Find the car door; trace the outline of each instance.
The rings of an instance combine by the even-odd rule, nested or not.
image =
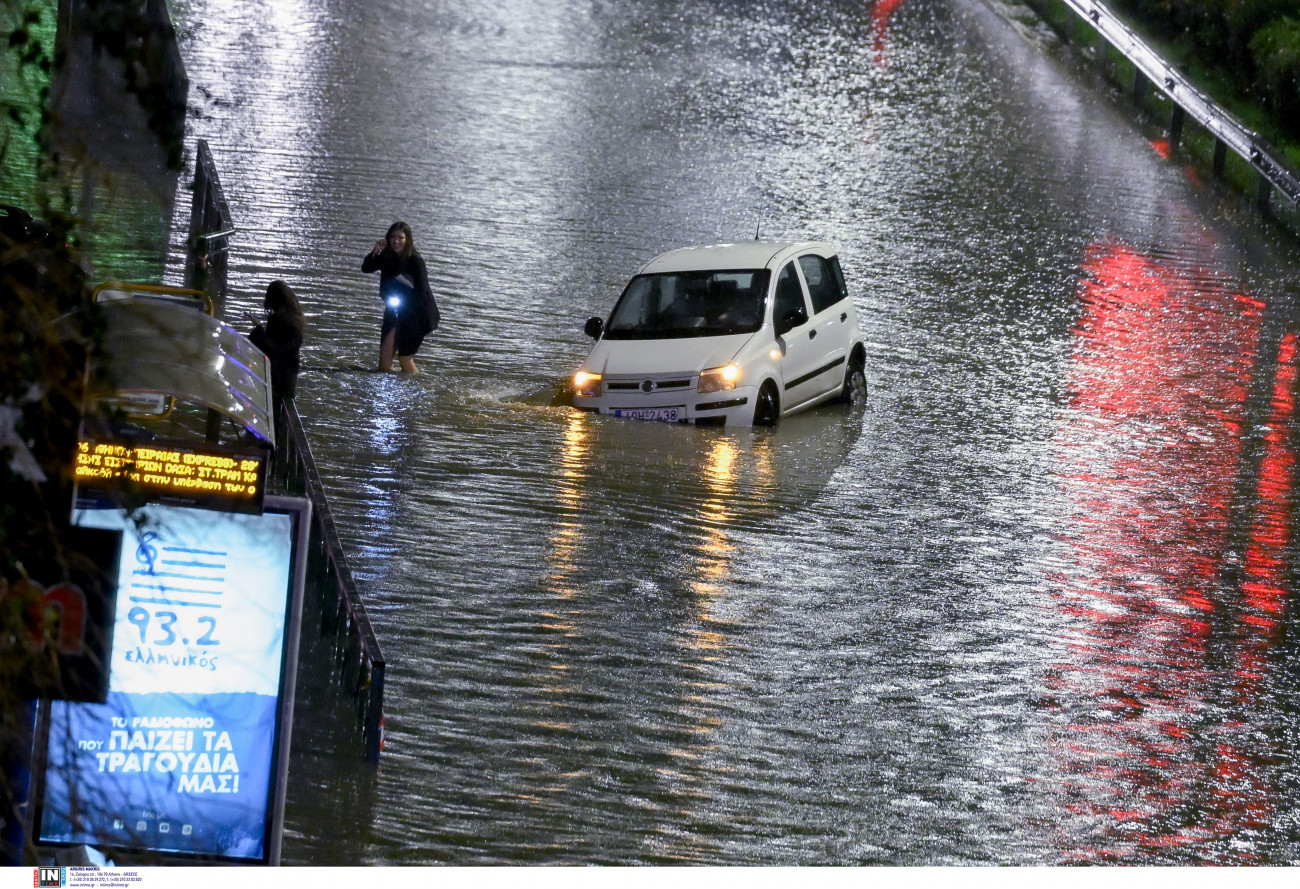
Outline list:
[[[815,382],[818,395],[836,391],[842,386],[850,336],[850,315],[842,275],[837,275],[832,262],[818,254],[808,253],[797,258],[811,305],[810,336],[818,347],[820,357],[817,362]]]
[[[817,343],[817,334],[813,325],[803,281],[797,269],[797,262],[792,260],[783,266],[775,280],[772,318],[775,332],[783,353],[780,366],[782,375],[781,408],[785,413],[818,395],[816,369],[822,357],[821,345]]]

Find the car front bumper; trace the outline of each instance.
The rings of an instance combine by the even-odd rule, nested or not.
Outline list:
[[[672,421],[674,410],[677,422],[688,422],[700,425],[720,424],[731,425],[748,425],[752,423],[757,388],[750,386],[741,386],[734,389],[703,393],[693,390],[663,390],[647,393],[636,390],[614,391],[604,390],[599,397],[574,397],[575,408],[616,416]]]

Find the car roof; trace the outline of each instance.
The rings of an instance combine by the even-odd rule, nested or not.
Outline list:
[[[749,241],[742,242],[680,248],[661,254],[642,267],[637,274],[647,274],[686,271],[757,269],[766,267],[775,259],[786,253],[815,252],[828,256],[837,255],[838,249],[832,244],[824,242],[802,241]]]

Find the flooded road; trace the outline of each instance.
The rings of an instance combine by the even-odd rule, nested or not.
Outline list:
[[[268,280],[283,277],[301,294],[311,325],[297,399],[388,665],[386,749],[378,768],[365,764],[309,662],[295,727],[284,857],[291,864],[539,863],[891,864],[1292,863],[1300,862],[1300,657],[1295,630],[1296,252],[1167,160],[1038,34],[995,14],[980,0],[741,2],[734,0],[508,0],[502,3],[309,0],[245,8],[204,0],[176,0],[198,138],[209,139],[235,219],[228,318],[257,305]],[[769,430],[693,428],[617,421],[555,405],[557,389],[589,349],[582,321],[607,311],[636,265],[668,247],[754,237],[835,239],[869,344],[866,408],[822,408]],[[377,360],[378,283],[359,271],[362,256],[395,218],[410,222],[442,308],[443,328],[421,350],[417,379],[355,372]]]

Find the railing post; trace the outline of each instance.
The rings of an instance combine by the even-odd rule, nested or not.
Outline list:
[[[378,761],[383,745],[384,721],[382,703],[383,705],[384,677],[385,669],[382,665],[372,665],[366,715],[363,729],[365,741],[365,755],[369,759]]]
[[[203,229],[208,199],[208,168],[204,162],[206,143],[200,141],[196,159],[190,217],[190,223],[185,281],[186,287],[196,289],[205,289],[206,277],[200,264],[198,251],[199,237]]]
[[[1216,138],[1215,140],[1213,160],[1212,165],[1212,172],[1215,177],[1222,177],[1224,174],[1226,161],[1227,145],[1220,139]]]
[[[1185,118],[1185,111],[1180,105],[1174,104],[1171,114],[1169,130],[1169,144],[1171,152],[1178,148],[1181,141]]]
[[[1258,189],[1255,202],[1258,209],[1266,214],[1269,210],[1273,186],[1269,178],[1261,172],[1258,179]]]
[[[1146,102],[1146,98],[1150,85],[1150,81],[1146,75],[1139,69],[1135,69],[1134,78],[1132,89],[1132,101],[1134,106],[1140,111],[1145,110]]]

